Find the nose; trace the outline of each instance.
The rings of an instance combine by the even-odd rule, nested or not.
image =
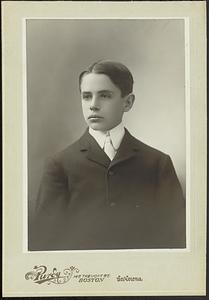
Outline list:
[[[99,107],[99,103],[97,97],[95,96],[94,98],[93,96],[90,104],[90,110],[94,111],[98,111],[100,108]]]

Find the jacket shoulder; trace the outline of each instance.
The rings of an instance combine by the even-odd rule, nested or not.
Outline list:
[[[133,139],[136,146],[139,150],[142,155],[148,156],[156,158],[165,158],[170,156],[168,154],[149,145],[136,138],[132,136]]]
[[[70,144],[63,149],[59,151],[52,156],[52,160],[53,159],[56,161],[60,162],[64,160],[69,159],[71,157],[77,156],[80,151],[80,146],[79,139]]]

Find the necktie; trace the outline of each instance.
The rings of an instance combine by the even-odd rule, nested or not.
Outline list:
[[[116,153],[115,154],[115,150],[112,143],[109,133],[108,133],[106,137],[105,143],[104,146],[104,150],[105,152],[111,160],[113,159]]]

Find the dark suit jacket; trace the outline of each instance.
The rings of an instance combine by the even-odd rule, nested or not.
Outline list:
[[[127,130],[115,158],[111,161],[87,130],[79,140],[58,154],[49,161],[46,167],[39,192],[37,213],[30,232],[29,245],[29,250],[55,250],[78,249],[102,249],[179,248],[185,247],[185,203],[180,185],[171,160],[169,156],[148,146],[136,139],[127,131]]]

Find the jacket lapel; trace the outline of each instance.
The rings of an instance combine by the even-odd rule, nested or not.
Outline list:
[[[89,134],[88,130],[88,128],[82,137],[81,136],[80,143],[80,149],[82,152],[86,152],[86,155],[87,159],[88,159],[106,167],[107,169],[110,164],[110,160],[108,156],[106,154],[101,148],[93,137]]]
[[[136,154],[139,150],[139,145],[138,140],[137,140],[132,136],[131,135],[125,127],[125,134],[116,155],[110,164],[110,167],[121,162],[129,159],[135,156]]]
[[[86,152],[86,158],[99,164],[102,165],[107,168],[126,160],[131,158],[134,157],[139,150],[139,144],[137,140],[129,133],[127,129],[125,129],[125,134],[116,155],[112,161],[109,158],[106,154],[101,148],[93,137],[89,134],[88,129],[87,129],[83,136],[79,139],[80,145],[80,151],[85,152]]]

